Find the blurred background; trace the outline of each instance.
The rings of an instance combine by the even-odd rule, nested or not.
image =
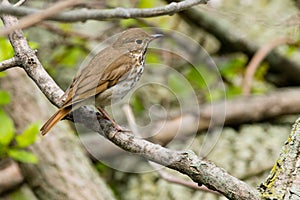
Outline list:
[[[128,108],[124,110],[125,104],[133,113],[138,131],[144,137],[153,142],[178,150],[192,149],[199,155],[211,160],[231,174],[255,187],[265,180],[273,166],[288,135],[300,109],[295,106],[295,96],[300,83],[299,40],[299,6],[298,1],[263,0],[259,1],[247,0],[210,0],[207,5],[200,5],[173,15],[149,18],[129,19],[113,19],[105,21],[90,21],[74,23],[64,23],[49,21],[44,21],[23,31],[31,47],[38,50],[37,54],[44,67],[62,89],[66,89],[84,60],[101,43],[112,36],[128,28],[140,27],[151,33],[163,33],[164,37],[151,44],[146,56],[146,67],[143,76],[136,89],[121,102],[107,109],[121,125],[132,128],[128,123]],[[146,162],[122,151],[112,145],[100,136],[81,127],[76,127],[81,141],[100,176],[104,178],[118,199],[130,200],[135,199],[173,199],[227,199],[219,195],[172,183],[165,179]],[[172,1],[125,0],[121,1],[89,1],[82,3],[77,7],[102,9],[119,7],[130,8],[150,8],[164,5]],[[13,57],[13,51],[7,39],[0,36],[0,61]],[[25,3],[27,7],[45,8],[49,5],[49,1],[32,0]],[[1,105],[10,104],[9,93],[1,89],[0,96]],[[188,180],[185,176],[170,170],[162,169],[175,179]],[[15,199],[7,192],[2,194],[1,199]],[[21,162],[34,162],[30,156]],[[283,102],[293,108],[282,109]],[[0,117],[1,121],[8,118],[4,112]],[[20,161],[20,155],[14,158]],[[37,125],[32,125],[35,131]]]

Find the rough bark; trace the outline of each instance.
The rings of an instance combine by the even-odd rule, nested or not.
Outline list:
[[[6,159],[1,159],[0,162],[0,194],[1,194],[9,190],[11,190],[15,188],[20,185],[23,181],[23,177],[20,171],[20,169],[16,162],[8,158]]]
[[[106,120],[95,119],[95,113],[85,108],[81,108],[76,111],[77,115],[76,121],[95,131],[104,136],[112,142],[125,150],[147,159],[176,170],[187,175],[198,184],[204,184],[211,189],[216,190],[230,199],[259,199],[260,194],[256,190],[240,180],[230,175],[224,170],[216,166],[211,162],[197,156],[191,151],[177,151],[168,149],[144,140],[126,132],[120,132],[116,134],[116,129]],[[59,195],[64,194],[60,199],[75,198],[82,195],[90,195],[90,191],[97,192],[88,183],[96,181],[93,173],[89,174],[79,163],[85,163],[88,161],[83,160],[78,149],[74,144],[70,135],[64,135],[65,131],[56,126],[59,135],[54,132],[45,139],[41,140],[33,150],[48,165],[37,168],[33,165],[23,165],[22,169],[27,170],[26,177],[32,177],[32,173],[36,173],[32,180],[27,181],[35,188],[36,193],[41,196],[40,188],[44,188],[41,193]],[[60,105],[58,98],[63,93],[45,71],[42,66],[34,51],[29,48],[26,40],[23,35],[22,31],[18,30],[9,36],[10,41],[28,76],[33,80],[39,88],[47,97],[52,102],[56,105]],[[21,77],[13,77],[5,82],[10,86],[9,81],[14,81],[19,88],[18,90],[22,95],[14,97],[14,107],[15,111],[11,110],[14,119],[18,117],[21,110],[25,110],[18,127],[25,122],[31,122],[42,116],[42,111],[46,106],[39,107],[35,106],[31,107],[24,102],[38,101],[41,97],[37,96],[32,89],[25,89],[28,83],[18,82]],[[16,18],[9,16],[2,16],[5,26],[10,26],[18,22]],[[22,92],[29,91],[31,99],[24,99]],[[63,151],[72,152],[73,155],[61,153],[58,156],[56,151]],[[38,184],[42,176],[53,182],[44,181]],[[72,189],[76,191],[71,194],[63,193]],[[56,188],[58,184],[61,184],[67,188]],[[51,172],[56,169],[58,171],[57,175]],[[78,169],[78,174],[71,170]],[[89,199],[91,197],[85,198],[81,196],[80,199]],[[26,110],[30,108],[37,112]],[[84,177],[85,180],[77,181]],[[56,157],[53,159],[52,154]],[[83,191],[79,190],[84,187]],[[59,199],[59,196],[54,199]],[[46,176],[50,174],[51,177]]]
[[[300,140],[300,117],[295,123],[289,137],[282,148],[280,155],[272,169],[268,177],[265,182],[260,185],[260,191],[261,189],[263,199],[273,199],[294,200],[299,199],[300,195],[300,190],[299,186],[300,178],[300,162],[299,158]]]
[[[38,157],[39,161],[38,165],[30,164],[21,164],[22,171],[26,180],[37,196],[41,199],[51,199],[55,200],[60,199],[98,199],[114,199],[110,190],[101,179],[93,168],[78,140],[71,132],[67,124],[62,122],[58,124],[52,133],[45,137],[39,139],[37,143],[29,149]],[[17,68],[7,71],[7,76],[1,79],[1,88],[10,92],[13,101],[6,107],[6,110],[12,118],[15,124],[17,133],[22,132],[28,124],[38,121],[45,121],[54,110],[50,103],[46,100],[36,86],[26,75],[22,69]]]
[[[103,20],[121,18],[125,19],[132,18],[140,18],[155,17],[165,15],[171,15],[175,13],[189,8],[190,7],[200,4],[206,4],[208,0],[186,0],[178,3],[172,2],[168,5],[152,8],[146,8],[142,9],[136,8],[123,8],[119,7],[114,9],[76,9],[60,13],[47,18],[50,20],[65,22],[80,22],[93,19],[96,20]],[[8,5],[0,5],[0,12],[7,14],[10,14],[16,16],[22,16],[35,14],[39,12],[44,12],[44,10],[25,7],[26,6],[20,7],[15,7]],[[1,30],[0,33],[1,36]]]
[[[164,145],[168,144],[177,135],[184,137],[198,131],[202,131],[219,126],[226,125],[226,126],[239,125],[245,123],[252,123],[270,119],[286,115],[296,114],[300,113],[300,107],[298,99],[300,99],[300,88],[283,88],[264,95],[251,96],[247,97],[239,97],[235,99],[226,100],[210,104],[200,106],[200,118],[197,113],[189,112],[184,113],[167,121],[154,123],[152,127],[143,134],[148,135],[153,135],[153,137],[149,138],[152,141]],[[114,156],[115,151],[110,148],[105,148],[105,153],[101,150],[96,149],[98,144],[96,139],[97,135],[93,135],[91,136],[83,136],[85,143],[89,145],[90,148],[95,155],[100,154],[104,154],[110,156]]]

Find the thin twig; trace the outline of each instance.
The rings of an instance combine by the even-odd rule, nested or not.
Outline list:
[[[65,9],[73,6],[81,2],[78,0],[65,0],[67,1],[63,1],[59,2],[48,8],[27,16],[19,20],[19,23],[14,25],[15,26],[7,27],[3,28],[0,32],[0,36],[4,36],[7,35],[13,31],[19,29],[23,29],[31,26],[37,23],[54,15]]]
[[[22,5],[27,1],[25,0],[20,0],[12,6],[17,7],[18,7]]]
[[[104,136],[116,145],[123,149],[132,153],[135,153],[144,158],[150,160],[178,171],[189,176],[194,181],[200,184],[203,184],[212,189],[216,190],[227,197],[234,200],[246,200],[251,199],[256,200],[260,199],[259,194],[254,188],[227,173],[226,171],[218,167],[213,163],[197,156],[193,151],[178,151],[169,149],[137,137],[127,132],[120,132],[116,134],[116,130],[111,123],[106,120],[95,120],[95,112],[92,111],[86,108],[80,108],[74,111],[76,116],[76,122],[81,123],[90,129]],[[8,36],[14,48],[15,52],[21,59],[23,68],[31,79],[35,82],[40,89],[48,98],[52,103],[58,106],[61,104],[60,96],[62,95],[62,91],[47,73],[44,69],[41,63],[34,52],[29,46],[21,30],[17,30]],[[4,15],[1,18],[5,26],[11,26],[19,22],[15,17]]]
[[[283,44],[291,44],[295,42],[291,39],[287,37],[283,37],[281,38],[276,38],[272,40],[266,44],[261,47],[254,55],[246,68],[246,70],[244,78],[242,87],[243,95],[246,96],[250,94],[250,91],[251,85],[255,72],[259,65],[268,54],[270,52],[276,47]]]
[[[169,182],[172,183],[180,185],[193,189],[202,191],[216,194],[220,195],[221,194],[215,191],[211,190],[205,186],[204,185],[198,186],[200,185],[192,181],[186,181],[182,179],[176,177],[168,173],[161,169],[162,166],[156,163],[149,161],[148,161],[151,166],[157,171],[160,176],[160,177]]]
[[[20,65],[20,60],[15,56],[11,58],[3,61],[1,62],[0,63],[0,72],[10,68],[17,67]]]
[[[137,128],[135,118],[132,110],[129,104],[124,104],[122,108],[124,112],[126,117],[129,124],[130,129],[131,129],[133,134],[137,136],[140,136],[139,132]]]
[[[103,35],[95,36],[90,35],[82,33],[77,31],[71,30],[64,30],[61,28],[50,23],[44,22],[42,22],[36,26],[43,28],[47,30],[55,33],[63,37],[77,37],[83,40],[96,40],[94,41],[104,40],[104,39]]]
[[[143,18],[149,17],[153,17],[165,15],[171,15],[199,4],[206,4],[208,0],[186,0],[177,3],[173,2],[167,5],[154,8],[147,8],[143,9],[133,8],[121,8],[121,7],[113,9],[82,9],[67,11],[51,17],[47,19],[50,20],[66,22],[74,22],[90,20],[104,20],[116,18],[123,18],[123,19],[144,17]],[[5,6],[1,5],[0,8],[0,13],[13,15],[16,16],[23,16],[33,14],[41,11],[44,12],[43,10],[24,7],[17,8],[10,6]]]
[[[171,175],[163,170],[162,171],[162,166],[156,163],[149,161],[148,162],[157,172],[160,176],[160,177],[169,182],[184,186],[190,188],[197,190],[199,190],[213,193],[217,194],[221,194],[219,192],[213,191],[209,189],[205,186],[200,186],[196,183],[192,181],[186,181],[182,179],[176,177],[172,175]],[[126,117],[129,124],[129,126],[132,131],[134,135],[139,136],[139,132],[137,128],[135,118],[131,108],[129,104],[125,104],[122,108],[124,112]]]
[[[178,13],[184,21],[185,21],[191,26],[195,27],[195,30],[203,30],[213,36],[219,41],[221,45],[219,50],[221,53],[240,52],[245,54],[251,58],[259,48],[257,44],[253,40],[249,40],[245,38],[238,34],[238,32],[233,29],[231,29],[223,25],[224,21],[217,17],[210,14],[215,11],[209,9],[205,9],[208,7],[203,7],[205,8],[200,10],[195,8],[191,8],[188,10]],[[270,74],[274,73],[278,76],[287,78],[285,81],[285,86],[292,85],[300,85],[300,65],[296,62],[290,59],[276,51],[271,51],[266,58],[266,63],[267,61],[271,69],[267,72]],[[168,3],[181,0],[163,0]]]

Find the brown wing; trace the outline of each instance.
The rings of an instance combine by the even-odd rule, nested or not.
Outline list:
[[[66,107],[82,101],[87,99],[98,94],[115,85],[123,75],[127,74],[130,68],[131,64],[131,58],[127,54],[123,54],[117,57],[113,49],[109,49],[110,51],[109,56],[106,49],[97,54],[89,63],[86,67],[82,69],[74,79],[64,95],[66,98],[63,107]]]

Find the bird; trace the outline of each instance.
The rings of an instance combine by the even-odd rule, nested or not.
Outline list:
[[[120,100],[134,87],[139,80],[144,70],[145,56],[149,43],[155,39],[164,35],[160,34],[149,34],[140,28],[130,28],[119,34],[117,38],[113,43],[96,54],[88,63],[85,67],[78,71],[78,72],[61,98],[62,104],[58,111],[50,117],[40,129],[40,133],[43,135],[47,134],[56,123],[57,123],[72,111],[82,106],[94,103],[96,107],[104,117],[111,121],[117,130],[122,130],[120,126],[110,117],[104,109],[104,107]]]

